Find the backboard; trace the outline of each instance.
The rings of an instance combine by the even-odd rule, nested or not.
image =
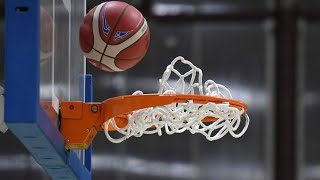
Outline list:
[[[68,0],[6,0],[6,7],[6,73],[5,88],[7,93],[5,95],[5,119],[11,131],[15,134],[31,153],[35,159],[44,169],[52,179],[90,179],[90,166],[91,150],[83,151],[66,151],[64,147],[64,140],[59,131],[59,105],[61,101],[90,101],[92,98],[90,88],[86,93],[85,88],[86,84],[90,86],[91,81],[90,76],[86,76],[85,69],[85,60],[78,43],[79,29],[80,25],[85,14],[86,0],[80,0],[74,1]]]

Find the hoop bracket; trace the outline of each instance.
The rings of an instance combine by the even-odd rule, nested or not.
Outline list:
[[[70,102],[63,102],[60,104],[61,122],[60,130],[64,137],[66,142],[65,149],[87,149],[96,135],[99,130],[102,130],[101,125],[102,124],[101,119],[101,113],[102,115],[101,107],[101,103],[87,103],[76,101],[72,101]]]

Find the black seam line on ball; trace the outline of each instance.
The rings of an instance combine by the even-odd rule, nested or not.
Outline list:
[[[102,63],[103,55],[104,55],[108,45],[111,39],[115,29],[117,28],[117,26],[119,23],[124,13],[129,6],[128,4],[122,11],[118,19],[117,20],[115,25],[110,34],[110,36],[107,43],[106,44],[102,55],[99,62]]]

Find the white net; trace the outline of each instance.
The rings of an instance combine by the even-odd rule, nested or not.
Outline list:
[[[114,143],[119,143],[133,136],[140,137],[145,134],[153,134],[157,133],[160,137],[164,131],[169,135],[177,133],[181,133],[187,130],[193,134],[199,133],[205,136],[210,141],[216,140],[221,138],[229,132],[233,137],[238,138],[244,134],[248,127],[250,120],[244,109],[240,110],[234,107],[231,107],[228,102],[224,103],[214,103],[200,104],[194,103],[191,99],[183,103],[173,103],[166,105],[147,108],[135,111],[131,114],[127,116],[128,122],[126,126],[121,128],[117,126],[114,117],[107,121],[104,125],[105,132],[107,139]],[[202,79],[203,75],[201,70],[195,66],[190,62],[179,56],[172,61],[170,65],[168,65],[160,81],[160,88],[158,94],[196,94],[226,98],[232,98],[230,91],[225,86],[216,83],[212,80],[207,80],[203,86]],[[182,74],[182,73],[175,69],[175,63],[180,62],[190,67],[190,70]],[[111,137],[108,130],[111,125],[121,136]],[[203,122],[203,118],[214,118],[218,120],[211,122]],[[144,94],[140,91],[135,91],[133,95]],[[172,79],[172,74],[179,78],[176,80]],[[245,119],[244,124],[241,126],[241,118]]]

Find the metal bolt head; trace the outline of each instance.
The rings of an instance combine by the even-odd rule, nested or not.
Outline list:
[[[95,113],[99,110],[98,109],[97,105],[92,105],[91,107],[91,111]]]
[[[74,108],[74,105],[70,105],[69,108],[71,110],[75,109]]]

